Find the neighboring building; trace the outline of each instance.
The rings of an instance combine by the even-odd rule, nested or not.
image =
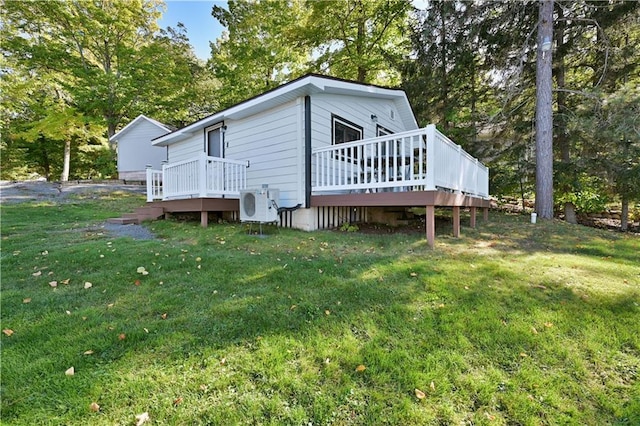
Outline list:
[[[140,114],[139,116],[132,121],[110,138],[110,142],[116,145],[117,155],[118,177],[122,180],[146,180],[146,167],[149,165],[155,169],[161,168],[162,162],[167,160],[167,148],[153,146],[151,142],[154,138],[165,134],[171,131],[169,127],[157,121]]]

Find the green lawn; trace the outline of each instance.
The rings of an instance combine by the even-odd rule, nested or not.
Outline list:
[[[462,238],[447,237],[448,229],[439,229],[435,250],[429,250],[423,235],[377,235],[326,231],[309,233],[271,228],[265,238],[247,235],[245,225],[223,224],[201,229],[198,222],[159,221],[147,224],[160,239],[147,241],[111,237],[97,227],[105,219],[144,203],[140,197],[123,194],[75,198],[61,204],[41,203],[2,206],[2,424],[45,424],[90,425],[136,424],[135,416],[147,412],[150,424],[237,424],[346,425],[515,424],[640,425],[640,238],[556,222],[531,225],[525,217],[492,213],[490,223],[480,222],[476,231],[464,226]],[[72,366],[76,374],[64,374]]]

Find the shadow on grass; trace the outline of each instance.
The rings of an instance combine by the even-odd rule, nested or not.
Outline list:
[[[551,402],[532,402],[547,417],[563,420],[563,398],[596,406],[586,407],[611,419],[619,415],[606,402],[609,392],[624,391],[635,383],[638,365],[619,355],[625,351],[638,358],[640,349],[635,329],[639,299],[637,290],[616,294],[582,294],[564,283],[526,275],[518,263],[533,252],[575,253],[576,244],[591,248],[591,235],[562,237],[546,244],[551,228],[526,228],[517,221],[482,225],[469,237],[495,243],[481,255],[458,250],[470,240],[447,238],[432,252],[420,236],[340,234],[333,232],[303,233],[286,229],[262,239],[245,234],[242,226],[226,225],[200,229],[198,225],[170,223],[150,225],[168,240],[143,242],[110,238],[119,255],[99,261],[82,253],[98,251],[107,238],[81,242],[48,254],[48,260],[69,275],[94,282],[94,288],[60,287],[54,293],[43,279],[30,305],[20,302],[32,284],[18,280],[32,271],[11,272],[14,281],[3,289],[3,317],[24,325],[11,340],[3,340],[3,352],[10,355],[3,362],[3,417],[11,421],[35,406],[49,413],[67,410],[78,419],[85,419],[81,402],[85,394],[108,394],[107,385],[140,379],[150,386],[165,373],[206,382],[225,357],[250,353],[256,360],[235,367],[237,375],[229,385],[221,379],[219,391],[248,382],[261,392],[301,403],[311,419],[327,423],[332,410],[339,412],[341,397],[318,413],[318,380],[326,381],[325,393],[345,395],[353,388],[361,405],[348,406],[348,414],[368,424],[384,418],[400,421],[403,404],[413,403],[413,388],[436,380],[438,392],[431,402],[447,404],[447,399],[461,398],[456,410],[500,410],[515,423],[526,423],[523,416],[507,408],[510,402],[502,388],[522,389],[523,395],[542,395]],[[288,362],[307,351],[316,370],[330,352],[337,367],[319,378]],[[601,380],[613,390],[599,389],[598,398],[587,398],[576,389],[582,374],[587,382]],[[303,387],[287,377],[280,381],[271,369],[274,364],[296,376],[309,374]],[[71,365],[92,380],[73,384],[64,378],[63,371]],[[602,367],[616,361],[630,372],[615,375],[616,384],[601,374],[613,374]],[[132,388],[129,403],[163,391]],[[444,422],[456,420],[443,408],[431,416]],[[623,247],[622,262],[631,263],[633,242]],[[268,347],[263,341],[285,341],[289,346]],[[143,277],[134,271],[144,265],[150,274]],[[355,371],[357,364],[367,365],[367,375]],[[509,236],[507,244],[502,244],[500,234]],[[578,250],[577,256],[593,257]]]

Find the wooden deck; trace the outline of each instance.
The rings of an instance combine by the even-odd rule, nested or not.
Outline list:
[[[476,227],[477,208],[483,209],[483,218],[488,221],[488,210],[490,206],[490,201],[483,198],[443,191],[413,191],[409,192],[393,192],[359,193],[328,195],[311,195],[311,207],[350,207],[354,208],[375,207],[415,207],[426,208],[426,227],[425,231],[428,244],[433,247],[435,242],[435,207],[451,207],[453,212],[453,236],[458,237],[460,233],[460,208],[470,208],[470,227]],[[208,212],[239,212],[239,200],[224,198],[190,198],[188,199],[170,200],[149,202],[146,206],[162,208],[165,214],[191,212],[200,212],[202,227],[208,226]]]
[[[482,207],[484,221],[488,220],[488,210],[491,204],[488,199],[443,191],[413,191],[409,192],[395,192],[363,193],[332,195],[318,195],[310,197],[312,207],[331,206],[370,207],[426,207],[426,237],[429,245],[433,247],[435,243],[435,207],[451,207],[453,211],[453,237],[459,237],[460,231],[460,207],[470,208],[470,226],[475,229],[476,223],[477,209]]]

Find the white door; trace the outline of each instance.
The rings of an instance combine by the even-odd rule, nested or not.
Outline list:
[[[207,155],[212,157],[216,157],[223,158],[224,156],[223,136],[222,129],[222,124],[206,129],[207,151]]]

